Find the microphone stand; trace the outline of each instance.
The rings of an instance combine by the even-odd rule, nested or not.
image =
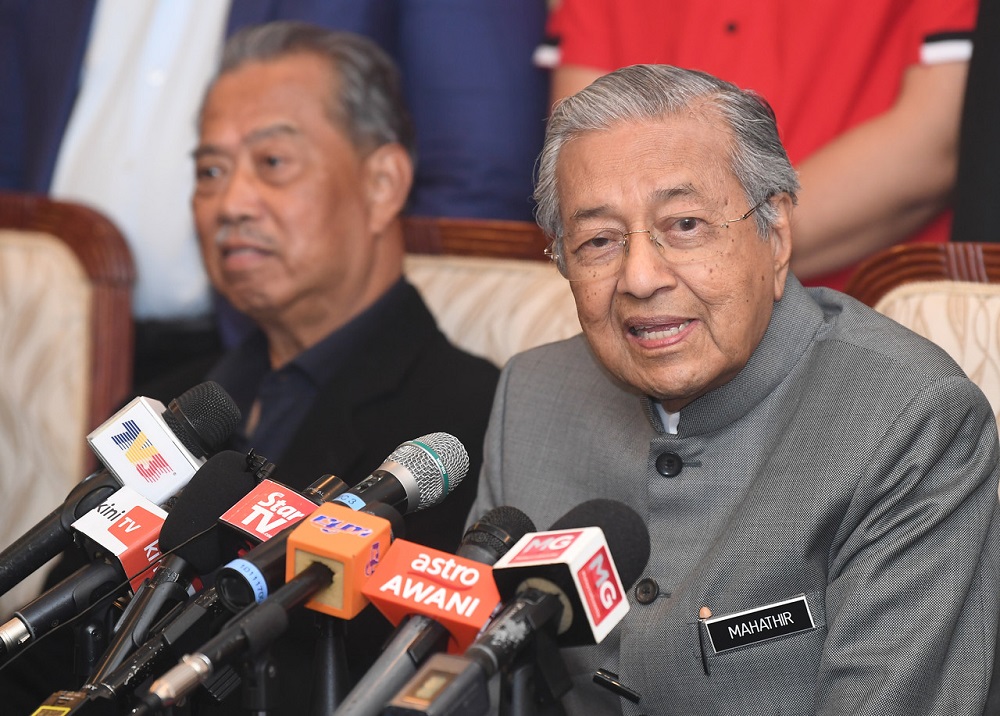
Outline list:
[[[277,664],[270,649],[264,649],[246,662],[244,667],[242,693],[244,710],[250,716],[267,716],[278,713],[279,703],[278,672]]]
[[[349,683],[346,665],[346,652],[343,633],[343,623],[341,619],[317,611],[315,615],[315,622],[318,635],[315,652],[314,681],[315,686],[312,695],[312,706],[310,711],[313,716],[329,716],[337,707],[345,697],[349,688]]]
[[[106,677],[132,653],[146,641],[152,627],[168,608],[188,600],[187,587],[189,583],[184,574],[190,570],[184,559],[175,555],[170,555],[161,563],[153,577],[145,579],[136,591],[115,627],[114,638],[93,674],[90,683],[98,683]]]
[[[89,679],[96,669],[103,657],[117,618],[115,613],[117,601],[107,595],[104,601],[91,608],[82,622],[73,625],[74,633],[74,672],[83,681]]]
[[[547,716],[566,716],[560,698],[571,689],[572,683],[556,642],[549,630],[542,630],[536,636],[531,648],[518,656],[508,669],[504,670],[501,681],[499,712],[500,716],[538,716],[543,713]]]

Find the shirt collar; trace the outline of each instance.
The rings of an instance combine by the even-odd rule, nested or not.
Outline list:
[[[373,333],[385,331],[390,317],[398,314],[399,306],[405,302],[409,284],[402,277],[370,306],[360,314],[316,344],[295,357],[288,365],[293,366],[305,375],[317,386],[325,385],[354,353],[357,346],[363,344]]]

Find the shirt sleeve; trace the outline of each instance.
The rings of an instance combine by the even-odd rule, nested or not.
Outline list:
[[[937,0],[918,0],[913,9],[918,34],[921,39],[919,47],[919,64],[930,65],[951,62],[968,62],[971,57],[973,44],[972,37],[976,22],[978,0],[952,0],[948,2]]]
[[[617,13],[626,13],[628,3],[617,3],[613,0],[560,0],[559,4],[549,17],[546,35],[558,41],[559,58],[555,66],[575,65],[592,67],[611,72],[621,66],[614,56],[612,28],[617,25]]]

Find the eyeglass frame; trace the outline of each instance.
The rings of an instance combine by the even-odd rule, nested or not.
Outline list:
[[[607,278],[618,273],[624,265],[624,257],[628,255],[629,245],[629,239],[632,234],[647,233],[651,242],[662,249],[663,245],[659,243],[658,237],[654,236],[652,229],[637,229],[625,232],[619,231],[622,237],[621,241],[624,251],[622,255],[623,260],[615,273],[610,274]],[[584,281],[589,279],[569,279],[563,266],[560,262],[561,255],[553,251],[557,241],[553,240],[543,251],[544,255],[555,264],[561,275],[570,281]],[[741,216],[737,218],[723,221],[719,223],[719,227],[728,229],[730,224],[740,222],[747,219],[772,198],[773,194],[768,194]],[[604,227],[609,230],[613,227]]]

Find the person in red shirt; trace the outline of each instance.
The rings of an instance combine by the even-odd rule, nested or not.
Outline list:
[[[783,142],[803,184],[794,216],[795,238],[792,268],[805,284],[842,288],[856,263],[882,248],[907,240],[946,242],[950,232],[950,196],[955,184],[959,127],[977,0],[871,0],[867,1],[819,0],[807,3],[779,0],[748,3],[732,0],[705,3],[681,0],[562,0],[550,18],[549,35],[558,39],[552,92],[554,101],[578,91],[597,77],[619,67],[641,63],[664,63],[705,71],[762,94],[774,109]]]

